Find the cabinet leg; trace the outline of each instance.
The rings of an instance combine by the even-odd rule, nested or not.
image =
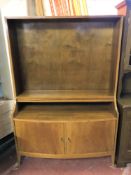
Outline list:
[[[115,158],[114,153],[111,157],[112,165],[115,166]]]
[[[15,165],[15,169],[18,169],[20,166],[22,160],[22,156],[18,153],[17,154],[17,161]]]
[[[112,166],[119,168],[126,167],[126,163],[122,162],[119,162],[115,161],[115,156],[113,154],[111,158],[112,160]]]
[[[18,156],[17,159],[17,161],[14,167],[15,169],[15,170],[19,169],[21,164],[22,164],[24,157],[22,156]]]
[[[116,162],[116,167],[120,168],[125,167],[126,167],[127,163],[123,162]]]

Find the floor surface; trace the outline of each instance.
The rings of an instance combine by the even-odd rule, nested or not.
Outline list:
[[[109,158],[85,159],[64,160],[47,159],[29,158],[28,158],[24,158],[24,159],[19,169],[12,169],[12,171],[7,175],[131,175],[131,167],[130,163],[126,168],[117,168],[112,166],[111,163],[111,159]]]
[[[5,150],[3,154],[0,153],[0,175],[8,174],[5,172],[9,172],[10,168],[13,167],[13,166],[16,162],[16,153],[15,146],[11,146],[9,150],[8,148],[6,151]]]

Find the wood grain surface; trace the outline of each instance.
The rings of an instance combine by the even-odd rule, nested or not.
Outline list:
[[[13,56],[13,61],[20,67],[15,70],[15,76],[19,76],[18,81],[16,77],[16,84],[22,83],[20,87],[16,85],[19,92],[26,90],[30,91],[31,90],[87,90],[102,91],[106,91],[113,94],[114,93],[113,88],[114,81],[113,78],[114,67],[112,67],[113,61],[116,66],[116,59],[113,55],[113,47],[114,49],[113,40],[115,27],[116,23],[113,21],[104,21],[98,22],[94,20],[88,22],[67,20],[67,22],[48,21],[48,22],[39,21],[35,22],[31,21],[16,20],[11,27],[10,33],[15,33],[15,38],[11,40],[13,48],[18,51]]]

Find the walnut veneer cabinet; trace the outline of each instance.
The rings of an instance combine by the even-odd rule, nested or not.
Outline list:
[[[117,143],[116,162],[117,166],[126,166],[127,163],[131,163],[131,1],[129,0],[127,0],[127,12],[126,16],[124,20],[124,25],[122,45],[121,58],[120,78],[119,79],[118,98],[118,103],[120,114],[119,124],[118,135]]]
[[[121,40],[123,21],[122,17],[116,16],[108,16],[106,17],[88,17],[48,18],[7,18],[8,32],[9,36],[10,58],[14,83],[14,91],[16,95],[16,109],[13,117],[14,129],[16,140],[18,159],[22,156],[53,158],[78,158],[93,157],[110,156],[114,157],[115,149],[117,127],[118,113],[116,102],[116,95],[119,67]]]

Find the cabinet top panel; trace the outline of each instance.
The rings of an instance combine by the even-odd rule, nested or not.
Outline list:
[[[35,20],[36,18],[36,20],[40,19],[44,20],[42,19],[54,19],[52,20],[57,19],[63,19],[61,20],[66,19],[82,19],[82,20],[86,19],[90,20],[101,19],[99,20],[105,19],[106,21],[109,20],[114,20],[122,18],[122,16],[118,15],[103,15],[105,16],[101,15],[102,16],[96,15],[98,16],[45,16],[47,17],[41,16],[17,16],[19,17],[15,16],[10,17],[12,16],[6,16],[5,19],[10,20],[20,20],[18,19],[23,20],[31,20],[29,19]]]

